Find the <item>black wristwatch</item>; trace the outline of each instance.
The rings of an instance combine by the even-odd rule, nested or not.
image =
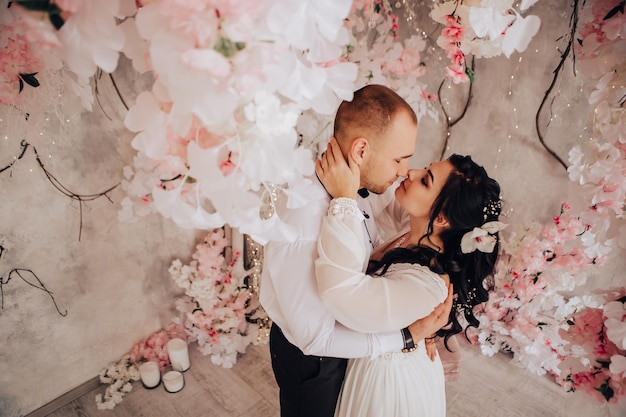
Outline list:
[[[412,352],[416,349],[416,346],[414,342],[411,334],[408,328],[408,327],[401,329],[404,344],[404,348],[402,350],[403,353],[407,353]]]

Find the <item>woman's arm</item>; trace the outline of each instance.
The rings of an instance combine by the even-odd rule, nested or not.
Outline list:
[[[353,199],[340,198],[332,201],[327,216],[323,219],[318,244],[318,257],[316,261],[316,276],[319,293],[324,305],[339,322],[352,329],[363,332],[391,331],[406,327],[419,318],[425,317],[440,303],[446,298],[447,290],[444,281],[427,268],[417,265],[406,265],[388,272],[384,277],[372,277],[360,271],[366,254],[360,243],[364,238],[359,209]]]

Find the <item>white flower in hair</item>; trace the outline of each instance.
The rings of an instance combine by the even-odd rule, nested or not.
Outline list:
[[[478,249],[480,251],[484,253],[489,253],[493,252],[497,239],[494,234],[508,226],[507,224],[496,221],[484,223],[480,228],[475,228],[471,231],[466,233],[461,240],[461,251],[466,254],[473,252]]]

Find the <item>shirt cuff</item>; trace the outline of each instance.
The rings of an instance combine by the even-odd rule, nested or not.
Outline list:
[[[399,330],[397,331],[393,331],[380,333],[376,333],[376,336],[378,351],[374,350],[372,357],[374,358],[382,354],[389,352],[400,352],[404,346],[404,343],[401,331]]]
[[[340,197],[341,198],[336,198],[331,201],[328,212],[328,216],[337,216],[342,214],[353,217],[359,220],[364,220],[365,218],[362,212],[359,208],[355,200],[350,198]]]

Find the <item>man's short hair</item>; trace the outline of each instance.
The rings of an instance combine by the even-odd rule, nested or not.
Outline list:
[[[417,118],[411,106],[401,97],[391,89],[382,85],[372,84],[363,87],[354,92],[353,101],[343,101],[337,111],[334,124],[334,135],[341,144],[360,136],[372,139],[389,128],[393,119],[399,112],[404,111],[411,117],[415,124],[417,124]]]

